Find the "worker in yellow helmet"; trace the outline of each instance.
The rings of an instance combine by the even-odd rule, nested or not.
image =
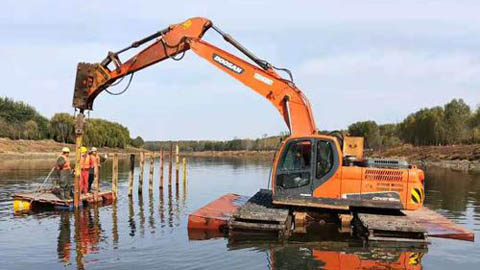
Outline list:
[[[80,192],[84,194],[88,193],[88,180],[90,165],[90,158],[88,154],[88,150],[86,147],[82,146],[80,149],[81,154],[80,163],[81,174],[80,185]]]
[[[71,191],[72,173],[70,163],[70,157],[69,159],[70,149],[67,147],[62,147],[62,154],[57,157],[56,164],[56,168],[59,176],[58,185],[60,187],[60,191],[54,193],[62,199],[66,200],[71,199]]]

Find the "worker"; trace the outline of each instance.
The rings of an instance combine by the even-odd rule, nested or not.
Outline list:
[[[91,192],[91,188],[93,181],[94,183],[95,176],[95,172],[96,170],[98,175],[99,173],[99,169],[101,165],[100,158],[97,152],[97,148],[96,147],[92,147],[90,152],[89,153],[90,161],[90,165],[88,181],[88,192]]]
[[[90,165],[90,159],[88,154],[88,150],[87,148],[82,146],[80,149],[81,155],[80,161],[81,175],[80,188],[80,192],[84,194],[88,193],[88,181]]]
[[[61,199],[66,200],[71,199],[71,194],[70,196],[71,191],[72,173],[70,165],[70,157],[69,159],[70,150],[67,146],[62,149],[62,154],[57,158],[56,163],[56,168],[59,175],[59,179],[58,184],[61,189],[61,192],[57,194]]]

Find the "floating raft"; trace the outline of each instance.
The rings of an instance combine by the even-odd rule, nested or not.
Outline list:
[[[404,214],[412,219],[418,224],[422,226],[426,229],[428,236],[432,237],[445,238],[470,241],[474,241],[474,232],[462,226],[457,224],[438,213],[423,206],[421,209],[414,211],[402,211]]]
[[[219,231],[221,232],[227,229],[229,219],[230,219],[235,211],[249,199],[249,197],[231,193],[227,193],[229,194],[224,195],[218,199],[210,203],[189,215],[188,222],[188,230],[206,230]]]
[[[35,207],[35,205],[42,206],[52,206],[56,208],[67,209],[73,209],[73,199],[67,200],[63,200],[59,198],[49,190],[44,190],[42,191],[33,192],[17,193],[13,194],[14,204],[19,201],[24,202],[29,202],[30,207]],[[113,200],[113,191],[101,191],[98,193],[99,201],[109,201]],[[88,194],[82,194],[79,199],[84,203],[95,203],[94,194],[90,193]],[[24,210],[31,210],[29,209],[21,209]]]
[[[228,222],[235,212],[251,198],[251,197],[234,194],[227,194],[210,203],[189,215],[188,227],[190,235],[191,230],[199,229],[208,230],[212,233],[216,231],[224,233],[228,226]],[[474,233],[437,213],[425,207],[415,211],[401,211],[417,224],[425,229],[427,236],[431,237],[456,239],[470,241],[474,241]]]

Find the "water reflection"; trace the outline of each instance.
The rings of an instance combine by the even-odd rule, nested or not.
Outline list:
[[[113,247],[114,249],[118,249],[119,236],[118,223],[118,213],[117,215],[118,209],[117,211],[118,205],[117,207],[118,204],[116,200],[112,202],[112,235]]]
[[[323,246],[304,246],[300,245],[294,246],[285,245],[287,246],[274,247],[270,248],[268,253],[270,264],[270,269],[314,269],[337,270],[370,269],[412,269],[422,269],[421,260],[427,250],[407,250],[383,248],[342,247],[337,249]]]
[[[153,192],[150,191],[149,194],[149,225],[152,234],[155,233],[156,226],[155,224],[154,207],[154,201]]]
[[[135,191],[133,197],[127,197],[128,163],[120,160],[119,183],[119,200],[108,206],[86,208],[73,212],[36,212],[29,215],[15,217],[12,213],[10,193],[30,189],[36,183],[40,183],[49,171],[48,167],[33,171],[0,172],[0,248],[2,252],[3,269],[30,269],[38,265],[40,269],[59,269],[65,265],[67,269],[132,268],[148,269],[165,268],[220,268],[229,269],[233,265],[238,268],[305,269],[421,269],[421,262],[428,269],[453,268],[458,265],[463,269],[478,269],[478,243],[469,243],[448,240],[444,243],[433,238],[434,243],[428,254],[422,249],[397,249],[389,247],[365,248],[358,243],[352,243],[345,234],[335,234],[335,229],[321,229],[325,234],[316,238],[311,242],[299,237],[292,243],[261,243],[249,244],[229,242],[226,248],[225,239],[213,239],[205,241],[187,241],[186,214],[229,192],[250,195],[266,185],[270,161],[221,158],[191,158],[189,162],[189,178],[187,182],[166,184],[163,189],[154,188],[153,192],[139,196]],[[426,170],[427,180],[427,190],[426,205],[459,222],[464,222],[469,229],[480,230],[480,176],[432,168]],[[111,185],[111,167],[108,162],[102,169],[102,183],[105,188]],[[189,260],[178,258],[177,254],[184,254]],[[196,238],[205,238],[204,233]]]
[[[102,239],[101,235],[103,231],[100,224],[99,211],[98,207],[73,211],[74,213],[66,211],[59,212],[59,227],[57,241],[57,255],[59,260],[66,265],[70,265],[71,263],[72,238],[71,227],[71,219],[73,218],[74,231],[73,240],[75,244],[75,262],[77,266],[77,269],[84,269],[85,262],[84,258],[87,254],[98,252],[98,247],[99,243]]]
[[[128,197],[129,215],[128,223],[129,225],[130,231],[129,235],[132,237],[134,237],[136,232],[136,227],[135,214],[133,202],[133,197],[131,196]]]

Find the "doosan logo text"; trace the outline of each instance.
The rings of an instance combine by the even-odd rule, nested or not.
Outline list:
[[[227,68],[238,74],[241,74],[244,70],[243,68],[227,60],[216,54],[213,54],[213,60],[218,63]]]

